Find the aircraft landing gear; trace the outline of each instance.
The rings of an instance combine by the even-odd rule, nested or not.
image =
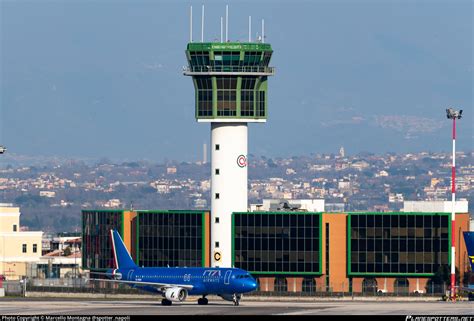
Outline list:
[[[208,299],[204,297],[203,298],[199,298],[198,301],[198,305],[207,305],[208,303]]]
[[[172,301],[166,299],[162,299],[161,304],[164,306],[170,306],[172,305]]]
[[[234,306],[239,306],[240,302],[241,296],[240,294],[233,294],[233,300]]]

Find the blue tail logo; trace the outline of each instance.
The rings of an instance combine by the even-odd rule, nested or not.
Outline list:
[[[126,248],[120,235],[116,230],[111,230],[112,245],[115,263],[115,267],[118,269],[128,269],[137,267]]]
[[[469,260],[471,265],[471,270],[474,271],[474,232],[463,232],[463,234],[466,246],[468,253]]]

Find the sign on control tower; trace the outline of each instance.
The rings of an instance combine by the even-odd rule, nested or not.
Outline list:
[[[231,267],[232,257],[232,212],[247,212],[248,204],[247,186],[248,176],[248,124],[253,122],[262,123],[266,122],[268,102],[267,77],[274,75],[274,68],[269,66],[273,51],[270,44],[264,43],[263,26],[262,21],[262,38],[257,42],[251,42],[250,31],[251,25],[249,17],[249,43],[227,41],[227,25],[228,17],[226,9],[226,38],[224,42],[221,17],[221,42],[204,42],[204,25],[202,17],[201,42],[192,42],[192,26],[190,30],[190,42],[187,46],[186,54],[188,65],[184,71],[184,75],[192,77],[195,90],[195,116],[198,122],[211,123],[211,240],[212,266]],[[204,7],[201,15],[204,17]]]

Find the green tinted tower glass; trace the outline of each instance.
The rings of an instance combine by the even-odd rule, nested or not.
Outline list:
[[[273,51],[270,44],[260,43],[189,43],[186,52],[188,64],[184,72],[185,75],[192,76],[195,89],[195,115],[197,120],[201,122],[231,121],[242,122],[265,122],[267,115],[268,96],[267,91],[267,78],[274,74],[274,68],[269,66]]]

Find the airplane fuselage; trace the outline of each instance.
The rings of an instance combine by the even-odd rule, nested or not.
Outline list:
[[[115,279],[123,281],[148,282],[167,284],[192,286],[188,293],[190,295],[206,295],[210,294],[223,295],[231,295],[237,293],[246,293],[255,290],[256,286],[256,281],[246,271],[235,268],[172,268],[137,267],[128,269],[117,269],[108,271]],[[150,292],[159,293],[162,292],[150,285],[130,284],[130,286],[143,289]]]

